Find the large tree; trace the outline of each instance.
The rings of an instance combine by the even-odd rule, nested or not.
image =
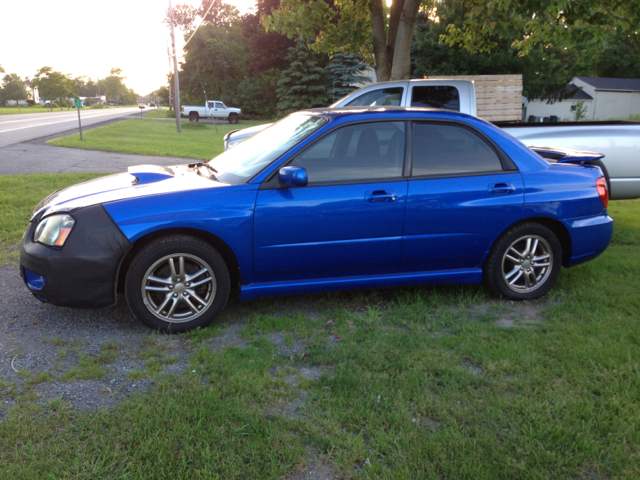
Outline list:
[[[32,85],[38,88],[40,97],[45,100],[50,100],[65,99],[69,97],[73,97],[77,95],[77,91],[76,86],[69,76],[53,70],[52,67],[47,66],[41,68],[36,74],[32,81]]]
[[[101,80],[101,84],[103,84],[105,88],[104,93],[109,101],[118,104],[123,103],[125,97],[129,92],[124,82],[125,77],[121,77],[122,69],[115,67],[110,70],[110,76],[107,77]]]
[[[280,7],[264,17],[263,22],[268,31],[278,31],[292,38],[299,36],[313,39],[309,46],[317,51],[332,54],[339,52],[362,55],[371,61],[375,58],[375,69],[379,81],[406,79],[410,77],[411,71],[410,53],[414,28],[422,0],[394,0],[388,12],[382,0],[310,0],[303,2],[296,0],[281,0]]]
[[[239,12],[235,6],[225,3],[221,0],[204,0],[198,8],[196,8],[188,4],[180,4],[175,6],[173,10],[174,16],[174,24],[186,34],[192,31],[199,23],[208,24],[223,27],[229,27],[234,24],[239,17]],[[163,22],[169,26],[169,15],[168,9]]]
[[[545,48],[556,47],[564,43],[567,49],[578,47],[588,52],[584,62],[588,65],[597,59],[602,63],[600,70],[605,71],[609,68],[621,76],[637,75],[640,61],[640,37],[638,29],[640,22],[640,0],[529,0],[525,1],[505,0],[465,0],[462,15],[463,21],[461,25],[451,24],[443,39],[452,45],[461,45],[470,52],[489,52],[497,46],[496,38],[505,40],[518,49],[521,55],[525,55],[541,45]],[[629,63],[633,68],[629,70],[621,66],[620,59]]]
[[[25,82],[15,73],[4,76],[2,83],[2,88],[0,96],[0,100],[4,103],[10,100],[15,101],[19,108],[19,101],[27,99],[27,92]]]

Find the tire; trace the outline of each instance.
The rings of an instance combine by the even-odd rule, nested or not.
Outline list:
[[[228,120],[230,124],[237,124],[238,122],[238,115],[234,113],[232,113],[231,115],[230,113]]]
[[[198,122],[199,120],[199,114],[196,112],[190,112],[189,115],[189,121],[192,122]]]
[[[146,246],[134,257],[126,276],[125,293],[130,308],[137,318],[148,327],[167,332],[183,332],[210,324],[224,308],[228,299],[230,290],[230,279],[228,269],[222,257],[211,245],[200,239],[185,235],[172,235],[158,239]],[[174,274],[170,271],[173,262]]]
[[[556,282],[559,275],[562,263],[562,250],[560,242],[555,234],[549,228],[537,223],[529,222],[514,226],[504,233],[494,245],[485,263],[483,279],[490,291],[495,295],[515,300],[524,300],[540,298],[548,292]],[[537,258],[536,263],[527,257]]]

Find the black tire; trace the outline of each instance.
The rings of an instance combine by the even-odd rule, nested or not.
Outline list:
[[[190,112],[189,115],[189,121],[192,122],[198,122],[199,120],[199,114],[196,112]]]
[[[238,115],[234,113],[232,113],[231,115],[230,113],[228,120],[230,124],[237,124],[238,122]]]
[[[483,280],[491,292],[495,295],[515,300],[524,300],[540,298],[550,290],[557,280],[562,264],[562,247],[556,235],[546,226],[532,222],[527,222],[512,227],[501,236],[494,245],[485,263],[483,275]],[[531,239],[529,244],[526,239]],[[548,254],[548,259],[543,257]],[[545,267],[546,262],[550,264]]]
[[[208,243],[200,239],[186,235],[171,235],[156,240],[145,247],[134,257],[126,276],[125,293],[129,306],[138,319],[151,328],[167,332],[183,332],[210,324],[224,308],[228,299],[230,290],[230,279],[227,266],[220,254]]]

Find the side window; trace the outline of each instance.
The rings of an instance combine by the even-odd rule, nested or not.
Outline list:
[[[224,103],[219,102],[215,102],[215,108],[219,109],[223,109],[226,107],[222,104]]]
[[[208,104],[208,108],[212,109],[213,107],[214,109],[214,103],[213,101],[209,101]]]
[[[368,92],[356,98],[345,105],[346,106],[400,106],[404,89],[400,87],[381,89]]]
[[[435,108],[456,111],[460,111],[460,105],[459,92],[455,87],[449,86],[415,86],[412,90],[411,106],[416,107],[422,107]]]
[[[381,179],[397,179],[402,178],[405,145],[404,122],[376,122],[347,126],[339,129],[328,135],[295,158],[293,164],[306,169],[309,184],[351,183]]]
[[[412,176],[437,175],[459,175],[467,173],[472,174],[498,171],[502,170],[501,162],[496,152],[484,140],[465,128],[450,125],[428,124],[413,124]]]

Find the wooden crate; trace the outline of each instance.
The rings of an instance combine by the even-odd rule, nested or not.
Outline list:
[[[429,76],[428,79],[444,79],[467,80],[474,81],[476,95],[477,115],[482,118],[488,121],[518,121],[522,120],[522,74],[516,74],[514,75],[473,75],[451,76]]]

